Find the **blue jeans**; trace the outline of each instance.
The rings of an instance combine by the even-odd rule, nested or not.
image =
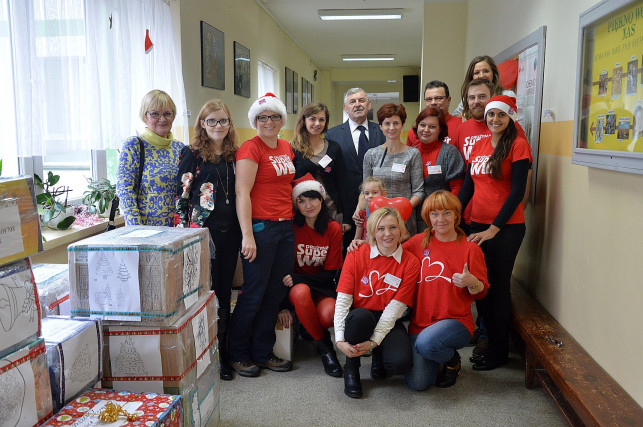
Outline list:
[[[228,353],[230,361],[253,361],[261,364],[270,358],[275,341],[275,326],[280,305],[290,290],[283,283],[283,277],[292,273],[295,257],[295,236],[292,221],[261,221],[265,227],[260,231],[255,231],[254,236],[257,249],[257,255],[254,261],[250,262],[242,257],[244,282],[230,321],[228,337]],[[253,223],[259,222],[253,219]]]
[[[453,319],[443,319],[429,326],[417,335],[410,335],[413,354],[413,367],[405,378],[407,386],[415,391],[422,391],[435,384],[439,364],[448,362],[453,357],[455,350],[465,347],[469,342],[472,336],[468,329],[460,321]]]

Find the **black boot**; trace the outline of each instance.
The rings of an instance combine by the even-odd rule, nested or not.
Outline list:
[[[352,398],[361,398],[363,394],[359,371],[360,363],[359,356],[354,358],[347,358],[343,373],[345,386],[344,393],[348,396]]]
[[[330,376],[335,377],[342,377],[343,372],[339,362],[332,342],[330,338],[330,334],[326,331],[323,340],[316,340],[317,348],[323,364],[325,373]]]
[[[385,367],[381,348],[378,346],[373,349],[372,352],[371,378],[377,380],[386,378],[387,372]]]
[[[458,376],[461,370],[461,360],[460,356],[458,352],[454,350],[454,354],[450,360],[444,365],[443,369],[442,374],[436,381],[436,386],[442,388],[446,388],[455,385]]]

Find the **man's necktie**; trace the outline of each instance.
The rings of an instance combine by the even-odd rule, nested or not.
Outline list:
[[[365,133],[366,128],[362,125],[359,125],[357,128],[360,132],[358,143],[358,158],[361,166],[363,165],[363,161],[365,153],[369,149],[369,145],[368,140]]]

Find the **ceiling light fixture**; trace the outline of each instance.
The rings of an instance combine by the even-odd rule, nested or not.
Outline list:
[[[321,20],[385,20],[402,19],[403,13],[403,9],[322,9],[317,11]]]
[[[395,61],[395,55],[387,54],[372,54],[370,55],[342,55],[342,60],[345,61]]]

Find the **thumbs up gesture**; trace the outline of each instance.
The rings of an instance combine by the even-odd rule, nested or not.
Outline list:
[[[452,279],[453,284],[459,287],[465,287],[474,286],[477,282],[477,278],[470,273],[468,267],[468,263],[464,263],[463,273],[457,273],[453,274]]]

